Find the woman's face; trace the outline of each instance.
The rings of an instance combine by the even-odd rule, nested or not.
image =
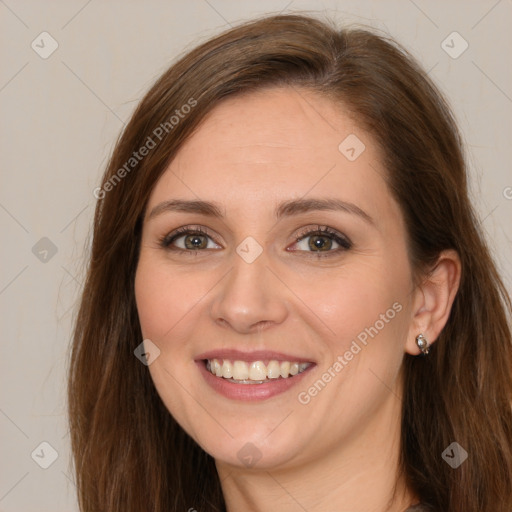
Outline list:
[[[135,286],[137,305],[144,338],[157,346],[161,353],[148,367],[159,395],[174,418],[218,463],[266,468],[289,467],[357,446],[370,445],[399,427],[401,372],[406,340],[417,334],[412,331],[413,288],[402,215],[386,186],[383,167],[375,142],[330,100],[305,90],[278,88],[229,99],[216,107],[184,145],[153,190],[147,206]]]

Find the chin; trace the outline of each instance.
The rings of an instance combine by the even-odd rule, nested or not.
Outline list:
[[[219,444],[219,439],[209,439],[201,444],[204,450],[214,458],[217,464],[224,464],[243,469],[265,470],[270,471],[286,467],[299,458],[304,456],[304,449],[299,446],[296,437],[287,435],[284,431],[282,436],[276,437],[273,433],[269,436],[267,428],[264,432],[255,432],[254,425],[251,430],[247,428],[245,434],[232,439],[225,436],[223,442]]]

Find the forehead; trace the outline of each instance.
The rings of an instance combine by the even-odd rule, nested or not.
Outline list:
[[[223,203],[226,209],[240,210],[249,206],[268,208],[270,203],[307,195],[336,197],[357,202],[360,207],[376,213],[378,209],[395,208],[384,180],[384,171],[377,146],[368,133],[359,127],[351,117],[344,113],[341,106],[329,99],[307,90],[286,87],[264,90],[227,99],[213,109],[190,138],[184,144],[154,189],[150,199],[150,207],[169,198],[205,199]]]
[[[304,159],[306,164],[317,163],[316,167],[326,161],[336,161],[340,155],[338,146],[345,136],[358,131],[361,138],[366,138],[349,116],[343,115],[339,107],[330,100],[304,89],[288,88],[276,88],[258,91],[227,99],[219,105],[209,114],[195,134],[178,154],[177,163],[187,163],[207,153],[215,155],[233,163],[242,164],[264,165],[273,162],[281,164],[291,161],[294,165]],[[259,160],[247,162],[243,157],[259,155]]]

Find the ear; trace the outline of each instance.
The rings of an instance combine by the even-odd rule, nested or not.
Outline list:
[[[422,282],[414,291],[412,319],[405,348],[407,353],[418,356],[421,352],[416,343],[416,338],[421,332],[430,344],[434,343],[442,330],[447,323],[454,300],[459,287],[461,270],[460,258],[455,250],[448,250],[442,252],[433,268],[424,278]]]

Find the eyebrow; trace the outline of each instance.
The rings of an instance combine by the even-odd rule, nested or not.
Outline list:
[[[281,218],[296,215],[313,211],[340,211],[352,214],[358,216],[368,223],[374,225],[374,221],[371,216],[355,204],[335,198],[302,198],[298,199],[288,200],[279,204],[275,210],[274,215],[277,220]],[[193,213],[223,219],[224,217],[221,207],[218,203],[200,200],[190,200],[175,199],[164,201],[153,208],[148,216],[148,220],[166,212],[176,212]]]

